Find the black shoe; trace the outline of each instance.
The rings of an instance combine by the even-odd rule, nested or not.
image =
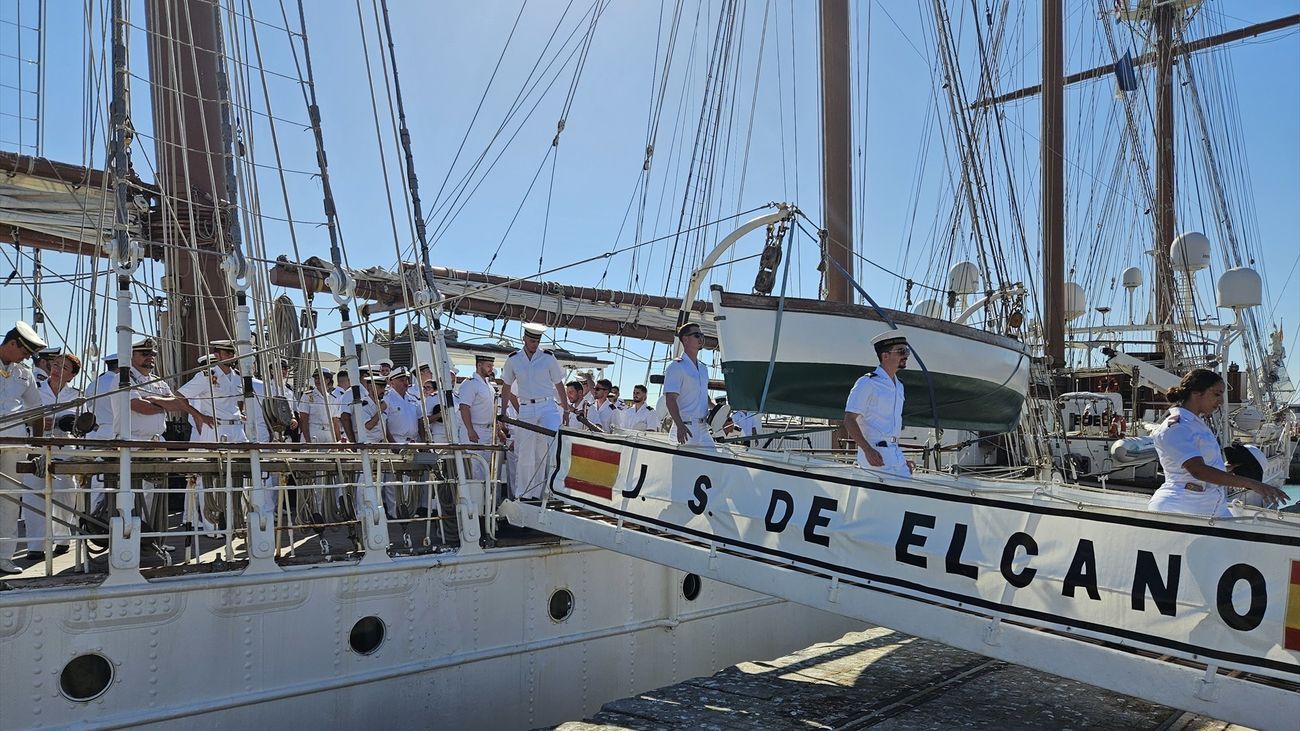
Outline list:
[[[70,546],[66,544],[59,544],[54,547],[53,551],[53,555],[57,557],[66,553],[70,550]]]
[[[427,519],[429,516],[429,511],[424,508],[420,508],[415,511],[414,517],[418,519]]]
[[[47,555],[41,551],[32,551],[30,550],[26,552],[26,560],[36,562],[43,562]]]

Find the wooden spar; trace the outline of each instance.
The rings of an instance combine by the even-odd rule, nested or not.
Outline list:
[[[1063,60],[1063,0],[1042,0],[1042,62],[1043,94],[1041,108],[1040,152],[1042,172],[1042,252],[1044,268],[1044,319],[1045,353],[1052,367],[1065,367],[1064,230],[1064,86],[1062,78]]]
[[[1154,245],[1155,280],[1154,285],[1155,325],[1168,325],[1172,320],[1174,286],[1170,250],[1176,228],[1175,207],[1175,128],[1173,94],[1173,38],[1176,19],[1174,5],[1166,3],[1154,6],[1153,22],[1156,33],[1156,73],[1154,129],[1155,155]],[[1158,332],[1166,368],[1171,365],[1173,357],[1173,333],[1166,329]]]
[[[827,235],[823,244],[827,258],[839,264],[843,272],[853,272],[852,213],[852,184],[850,68],[850,18],[848,0],[820,0],[820,49],[822,96],[823,194],[823,213]],[[839,268],[823,264],[827,299],[834,302],[853,303],[852,291],[846,278]]]
[[[201,224],[199,219],[206,217],[209,223],[219,222],[227,185],[225,159],[228,152],[223,143],[218,73],[220,63],[216,0],[145,0],[149,64],[153,88],[153,116],[158,164],[158,186],[168,199],[178,202],[174,214],[164,209],[162,230],[155,232],[155,240],[198,250],[190,255],[175,247],[166,256],[170,309],[179,324],[179,332],[167,334],[178,341],[181,368],[189,365],[208,352],[205,342],[233,337],[233,299],[220,265],[221,255],[229,249],[227,226]],[[205,256],[196,252],[216,253]]]
[[[467,295],[450,299],[448,309],[461,313],[525,321],[537,321],[553,326],[671,344],[675,338],[672,327],[656,327],[574,313],[558,315],[550,310]],[[514,279],[502,276],[434,266],[430,270],[436,282],[449,280],[549,298],[562,298],[634,308],[662,309],[672,314],[680,310],[680,299],[613,290]],[[300,264],[281,257],[269,272],[272,285],[321,292],[333,265],[314,257]],[[379,306],[362,308],[364,316],[403,305],[402,283],[395,279],[378,279],[366,276],[364,272],[354,272],[357,297],[377,302]],[[711,304],[698,299],[693,305],[693,312],[704,313],[711,311]]]
[[[1300,14],[1294,14],[1180,44],[1173,48],[1172,53],[1174,59],[1221,45],[1246,39],[1300,25]],[[1040,83],[994,97],[977,100],[971,104],[971,108],[975,108],[1006,103],[1038,95],[1043,90]],[[1066,86],[1083,81],[1099,78],[1114,73],[1114,63],[1097,66],[1090,69],[1064,76],[1063,81]],[[1134,66],[1155,63],[1157,54],[1153,52],[1134,57]]]

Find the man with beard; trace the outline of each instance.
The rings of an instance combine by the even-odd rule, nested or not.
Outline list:
[[[904,387],[896,374],[905,367],[911,351],[907,341],[897,330],[888,330],[871,340],[880,364],[872,373],[860,377],[850,392],[845,407],[845,429],[857,447],[857,464],[864,469],[873,469],[903,477],[911,477],[912,465],[904,456],[897,443],[902,427],[902,413],[904,401]]]
[[[632,395],[633,401],[632,405],[619,412],[619,427],[624,430],[631,431],[659,431],[661,421],[660,417],[646,401],[647,397],[647,391],[646,386],[639,384],[633,387]]]

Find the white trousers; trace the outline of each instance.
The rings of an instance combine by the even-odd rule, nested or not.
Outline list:
[[[517,483],[510,486],[513,497],[529,499],[540,498],[545,484],[549,476],[554,437],[545,435],[523,428],[513,429],[517,461]],[[547,400],[536,404],[521,405],[519,420],[553,431],[558,430],[561,424],[561,413],[554,401]]]
[[[686,421],[686,427],[691,434],[683,444],[687,445],[714,448],[716,444],[709,430],[708,424],[700,421]],[[670,436],[675,440],[677,437],[677,429],[674,423],[669,430]]]
[[[207,532],[214,532],[216,525],[204,512],[204,493],[213,488],[223,480],[224,476],[212,477],[206,475],[199,477],[197,491],[186,491],[184,506],[184,521],[192,523],[197,529]],[[192,443],[244,443],[249,441],[242,423],[206,427],[200,432],[196,429],[191,439]],[[227,525],[233,525],[232,521],[228,518]]]
[[[1205,485],[1202,491],[1188,491],[1184,486],[1166,482],[1154,492],[1148,504],[1148,509],[1154,511],[1194,514],[1221,517],[1231,517],[1232,513],[1228,507],[1225,488],[1213,485]]]
[[[12,559],[17,545],[16,540],[3,540],[7,539],[17,539],[17,527],[20,511],[21,483],[17,474],[17,466],[20,450],[0,448],[0,560]],[[14,434],[5,434],[6,437]]]
[[[22,479],[28,490],[23,496],[23,518],[29,551],[45,551],[44,542],[46,538],[47,512],[51,517],[52,526],[51,539],[57,544],[68,545],[71,531],[70,526],[74,521],[72,512],[53,503],[61,503],[69,506],[73,505],[76,498],[75,483],[71,476],[57,476],[52,478],[53,502],[47,507],[45,493],[45,479],[34,475],[24,475]]]
[[[884,462],[883,466],[873,466],[867,460],[863,450],[858,448],[856,459],[858,466],[864,469],[877,471],[902,477],[910,477],[912,473],[909,468],[905,457],[900,447],[895,443],[889,443],[883,447],[872,445],[881,456]]]

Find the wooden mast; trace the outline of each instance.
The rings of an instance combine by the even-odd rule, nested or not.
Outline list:
[[[1051,367],[1058,368],[1065,366],[1064,227],[1064,141],[1063,20],[1063,0],[1044,0],[1042,4],[1042,81],[1040,154],[1042,173],[1041,188],[1042,204],[1041,227],[1044,276],[1044,326],[1045,354]]]
[[[223,201],[227,187],[225,156],[229,153],[223,142],[218,74],[220,63],[216,0],[145,0],[150,73],[153,84],[153,116],[158,164],[158,185],[163,196],[162,225],[153,234],[185,249],[170,248],[165,257],[172,337],[176,337],[181,368],[191,368],[199,356],[208,353],[207,341],[232,338],[232,298],[220,264],[222,255],[229,249],[226,205]]]
[[[1155,148],[1155,165],[1154,245],[1155,275],[1154,291],[1157,334],[1157,340],[1164,355],[1166,368],[1172,367],[1173,351],[1172,333],[1168,327],[1172,321],[1174,283],[1170,255],[1170,247],[1176,231],[1175,206],[1175,128],[1172,79],[1174,58],[1173,43],[1176,10],[1173,3],[1159,3],[1154,6],[1152,22],[1156,40],[1155,61],[1156,73],[1154,130]]]
[[[823,213],[827,235],[824,242],[826,258],[842,267],[844,272],[852,272],[852,184],[850,66],[850,21],[848,0],[820,0],[820,62],[822,98],[823,192]],[[853,298],[848,280],[834,265],[824,264],[826,300],[852,304]]]

